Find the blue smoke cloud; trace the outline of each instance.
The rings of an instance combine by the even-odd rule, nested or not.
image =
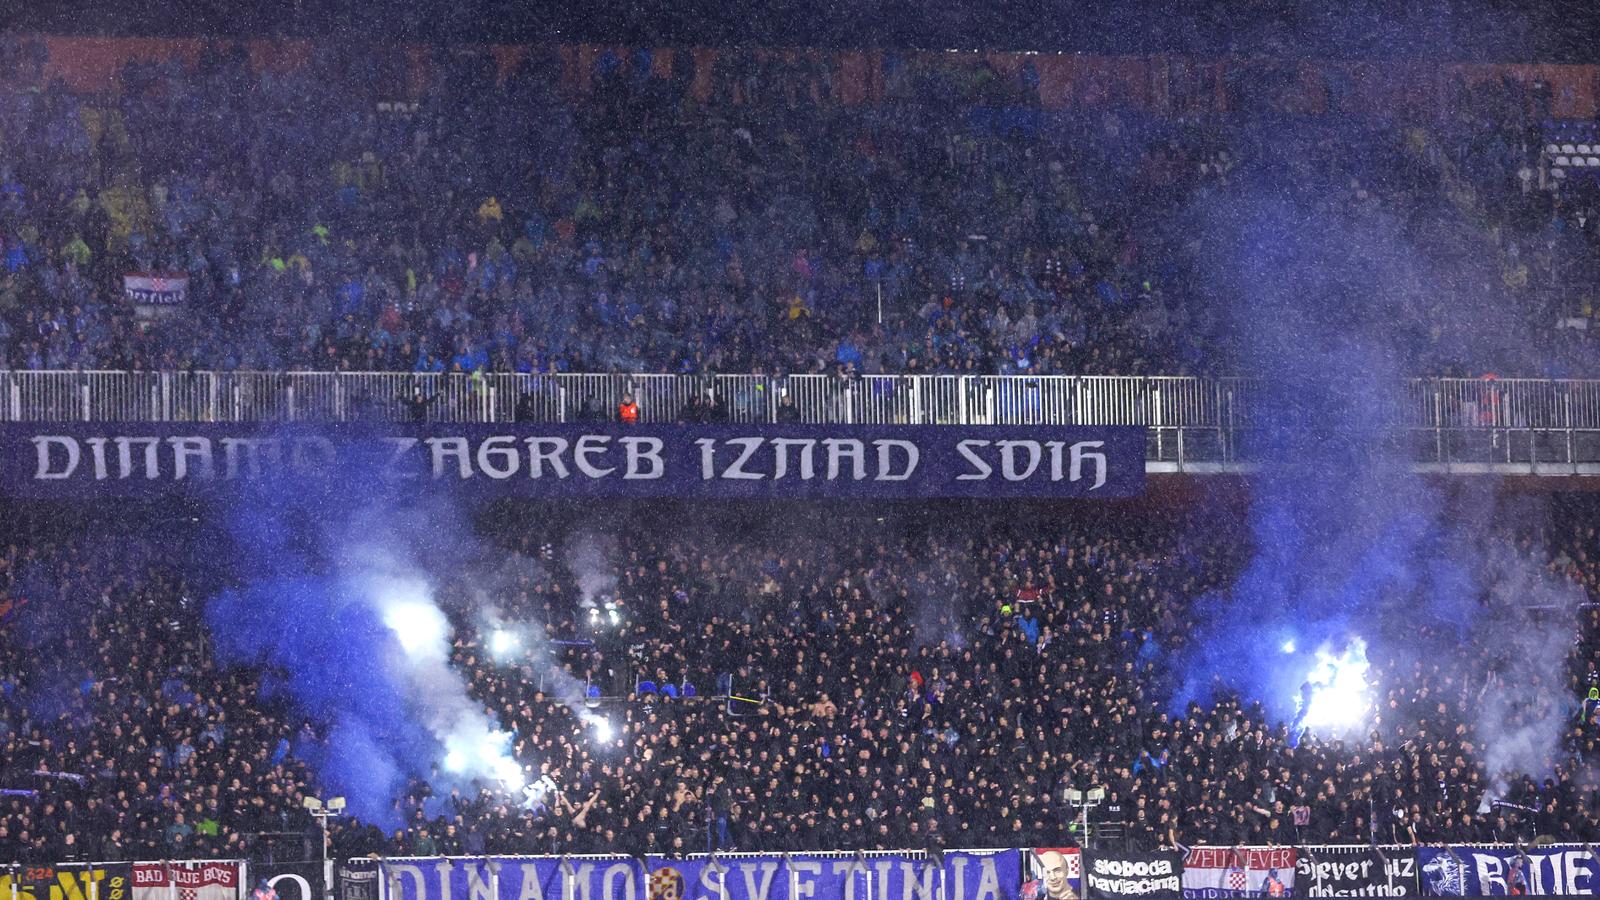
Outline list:
[[[308,577],[295,573],[306,561],[284,558],[286,576],[252,581],[236,589],[225,591],[208,607],[207,617],[220,662],[257,666],[270,673],[262,689],[292,702],[305,716],[328,727],[327,740],[299,750],[320,775],[327,790],[348,797],[351,813],[365,821],[393,828],[400,815],[394,805],[407,772],[414,772],[437,753],[430,734],[418,727],[404,698],[406,693],[395,660],[404,654],[396,636],[361,598],[361,586],[345,579]]]
[[[1498,299],[1454,285],[1455,317],[1442,328],[1421,311],[1449,281],[1408,228],[1372,206],[1355,212],[1340,206],[1338,179],[1286,178],[1269,168],[1246,175],[1248,189],[1199,202],[1187,227],[1204,237],[1194,244],[1196,275],[1229,315],[1240,373],[1254,378],[1248,452],[1261,466],[1252,483],[1252,558],[1231,588],[1195,602],[1194,632],[1175,654],[1174,710],[1211,699],[1219,688],[1238,691],[1280,721],[1293,720],[1319,650],[1336,654],[1358,639],[1388,662],[1440,664],[1477,686],[1489,669],[1500,674],[1485,688],[1478,727],[1491,764],[1535,772],[1546,769],[1560,730],[1560,713],[1544,695],[1559,681],[1562,658],[1544,648],[1570,643],[1571,618],[1559,615],[1534,623],[1522,608],[1542,601],[1569,610],[1578,599],[1576,588],[1541,576],[1538,564],[1495,545],[1491,528],[1500,512],[1490,484],[1448,490],[1415,474],[1401,413],[1408,399],[1402,387],[1426,349],[1446,345],[1488,365],[1519,352],[1517,326]],[[1370,713],[1350,731],[1374,727]]]
[[[437,787],[477,783],[508,789],[521,787],[522,771],[509,755],[511,741],[468,695],[465,679],[449,664],[450,623],[434,598],[433,573],[459,570],[473,544],[470,530],[447,500],[372,485],[266,481],[239,488],[217,504],[231,537],[233,585],[209,602],[205,615],[220,663],[261,668],[264,694],[287,702],[318,727],[319,739],[296,749],[317,772],[325,796],[344,795],[351,815],[390,830],[402,824],[400,800],[410,778],[430,779]]]

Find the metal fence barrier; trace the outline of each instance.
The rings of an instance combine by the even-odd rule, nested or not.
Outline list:
[[[1317,412],[1310,400],[1302,412],[1284,391],[1263,402],[1260,383],[1234,378],[1100,376],[816,375],[427,374],[366,372],[248,372],[0,371],[0,422],[316,422],[572,422],[616,420],[618,405],[628,396],[638,404],[641,422],[712,421],[771,423],[1030,425],[1140,425],[1149,429],[1149,460],[1164,463],[1248,463],[1266,421]],[[1388,400],[1395,407],[1383,415],[1415,461],[1447,465],[1600,465],[1600,380],[1442,379],[1409,380]]]

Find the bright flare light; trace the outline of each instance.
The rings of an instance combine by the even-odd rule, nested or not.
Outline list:
[[[430,604],[419,602],[405,602],[392,605],[384,612],[384,623],[394,632],[408,655],[416,656],[435,646],[444,636],[447,626],[441,612]]]
[[[1286,654],[1293,654],[1297,648],[1295,642],[1291,639],[1284,643],[1281,648],[1282,652]]]
[[[518,764],[516,760],[509,757],[503,756],[492,761],[492,769],[496,778],[509,790],[520,790],[524,785],[525,781],[522,768]]]
[[[612,739],[614,735],[613,727],[607,718],[600,717],[596,717],[593,723],[594,725],[596,739],[602,743],[609,743]]]
[[[468,724],[445,739],[447,751],[442,762],[444,770],[454,775],[497,781],[508,790],[519,790],[524,784],[523,770],[510,752],[511,736],[508,732],[489,731],[484,732]]]
[[[1370,687],[1367,677],[1370,667],[1366,654],[1366,644],[1361,638],[1352,638],[1336,656],[1326,644],[1316,651],[1316,664],[1305,680],[1311,685],[1308,707],[1303,711],[1303,723],[1307,728],[1339,730],[1358,725],[1366,718],[1372,703]]]
[[[394,632],[407,656],[416,659],[444,659],[451,629],[448,621],[441,610],[433,603],[424,585],[408,581],[395,580],[388,583],[377,584],[372,587],[374,603],[387,627]]]
[[[489,648],[492,655],[499,659],[505,659],[514,654],[520,645],[520,641],[515,633],[503,628],[497,628],[492,632],[489,642]]]

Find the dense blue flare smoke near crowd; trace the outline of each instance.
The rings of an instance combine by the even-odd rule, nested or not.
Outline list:
[[[1291,721],[1323,688],[1305,685],[1318,660],[1373,643],[1388,657],[1450,660],[1462,645],[1489,648],[1490,659],[1463,655],[1458,678],[1481,678],[1487,668],[1504,674],[1482,698],[1481,734],[1490,755],[1538,774],[1547,768],[1562,727],[1547,692],[1562,664],[1542,648],[1570,645],[1581,591],[1547,578],[1484,539],[1496,514],[1494,500],[1449,502],[1444,489],[1415,473],[1407,455],[1410,436],[1400,425],[1404,368],[1420,353],[1418,336],[1393,321],[1392,309],[1409,305],[1443,280],[1438,262],[1387,209],[1371,208],[1329,213],[1319,202],[1327,187],[1319,178],[1293,177],[1286,165],[1265,165],[1242,174],[1247,199],[1205,196],[1190,214],[1205,238],[1196,251],[1219,296],[1235,297],[1230,321],[1251,335],[1241,347],[1244,370],[1258,380],[1252,446],[1261,458],[1249,515],[1253,557],[1235,585],[1198,601],[1197,638],[1174,663],[1183,677],[1174,707],[1206,697],[1217,680],[1263,702],[1274,714]],[[1491,326],[1474,334],[1471,354],[1493,357],[1519,337],[1507,328]],[[1451,301],[1488,323],[1505,316],[1491,295],[1465,289]],[[1376,710],[1365,696],[1341,726],[1345,736],[1369,731]],[[1494,587],[1512,580],[1524,590],[1515,598]],[[1535,618],[1528,607],[1549,607],[1557,612]]]
[[[1149,645],[1181,649],[1201,612],[1191,600],[1225,591],[1250,562],[1249,537],[1229,515],[1176,522],[1170,510],[884,519],[819,508],[775,518],[729,511],[697,523],[677,509],[632,509],[633,525],[604,525],[612,540],[567,539],[603,525],[571,510],[537,523],[513,512],[447,535],[485,549],[484,562],[432,572],[437,604],[457,634],[448,658],[477,710],[505,731],[531,791],[450,776],[419,707],[395,727],[428,730],[411,759],[380,750],[408,771],[395,798],[371,816],[398,814],[402,824],[383,833],[358,818],[334,823],[335,852],[579,852],[726,848],[766,850],[944,845],[1049,846],[1073,839],[1063,788],[1103,784],[1135,844],[1488,840],[1549,834],[1580,841],[1600,836],[1583,771],[1600,756],[1587,689],[1597,680],[1595,610],[1582,612],[1580,641],[1561,654],[1562,670],[1543,688],[1562,721],[1554,747],[1530,741],[1538,765],[1488,757],[1497,731],[1531,715],[1510,706],[1488,717],[1496,646],[1455,645],[1480,671],[1471,676],[1395,642],[1371,648],[1376,707],[1368,730],[1336,740],[1314,729],[1290,752],[1287,720],[1230,691],[1204,709],[1160,712],[1175,684]],[[272,649],[277,666],[222,665],[226,637],[201,628],[189,599],[221,588],[198,562],[219,554],[209,525],[162,526],[160,543],[62,525],[66,532],[13,538],[0,573],[8,597],[31,597],[9,624],[23,639],[5,644],[4,777],[41,793],[0,802],[0,839],[16,858],[253,852],[262,833],[307,829],[299,798],[352,788],[322,748],[371,763],[364,749],[326,745],[343,711],[294,694],[298,651]],[[1564,501],[1496,521],[1489,536],[1512,554],[1496,570],[1530,566],[1591,593],[1600,582],[1588,505]],[[504,620],[541,623],[567,677],[602,688],[609,735],[560,697],[538,659],[495,661],[480,615],[486,583]],[[737,693],[763,703],[741,717],[713,698],[725,677]],[[590,595],[621,600],[617,623],[596,624],[583,602]],[[54,606],[83,624],[58,634],[35,617]],[[55,783],[45,772],[80,773],[87,784]],[[319,568],[307,593],[339,583]],[[367,618],[373,646],[396,640]]]
[[[426,778],[442,788],[475,780],[505,791],[519,791],[525,784],[522,768],[510,755],[510,735],[471,700],[464,675],[449,663],[453,627],[435,599],[437,574],[470,559],[470,525],[448,501],[401,491],[393,484],[320,481],[313,486],[288,477],[260,481],[211,499],[213,514],[224,522],[231,540],[230,576],[234,581],[206,609],[220,664],[256,667],[272,674],[263,684],[263,700],[281,696],[323,731],[292,749],[308,761],[328,791],[347,797],[353,816],[389,830],[403,824],[397,802],[410,778]]]
[[[1383,122],[1290,121],[1269,108],[1207,121],[1017,111],[1010,131],[974,115],[939,67],[900,73],[882,108],[844,109],[828,95],[826,70],[753,73],[704,107],[688,101],[684,84],[608,60],[593,97],[565,97],[533,62],[506,82],[457,60],[415,118],[376,115],[372,73],[322,53],[305,72],[269,75],[214,47],[194,66],[133,64],[109,102],[30,84],[25,60],[16,87],[0,87],[0,140],[16,162],[0,172],[0,365],[538,371],[1240,372],[1264,379],[1263,460],[1247,514],[1200,526],[1108,513],[1089,524],[1046,512],[1021,521],[803,524],[807,510],[711,528],[687,516],[562,531],[530,513],[491,525],[446,502],[268,490],[207,511],[207,526],[157,547],[132,535],[15,536],[0,576],[19,641],[0,647],[5,776],[42,789],[0,806],[0,856],[247,853],[252,834],[304,828],[303,795],[345,792],[358,818],[335,826],[338,851],[798,849],[944,845],[1055,845],[1072,839],[1062,790],[1104,783],[1135,844],[1600,837],[1588,769],[1596,762],[1594,612],[1528,615],[1530,604],[1568,611],[1596,588],[1595,531],[1563,501],[1508,503],[1480,485],[1445,489],[1395,465],[1397,376],[1451,369],[1548,374],[1593,372],[1589,332],[1596,235],[1593,182],[1546,190],[1530,176],[1539,124],[1513,85],[1489,86],[1467,116],[1429,131]],[[1291,725],[1313,655],[1358,639],[1369,645],[1373,703],[1346,732]],[[187,270],[195,283],[192,314],[140,327],[114,292],[122,271]],[[516,622],[538,654],[508,666],[491,645],[494,622]],[[760,703],[749,712],[704,698],[726,686]],[[605,719],[586,710],[580,683],[613,697]],[[74,794],[49,773],[77,774],[93,787]]]

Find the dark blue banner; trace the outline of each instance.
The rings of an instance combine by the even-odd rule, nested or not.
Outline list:
[[[275,427],[186,423],[36,424],[0,425],[0,487],[10,496],[41,498],[142,496],[200,490],[263,478],[371,480],[403,485],[450,484],[485,496],[566,497],[671,497],[715,499],[1128,497],[1143,492],[1146,436],[1140,427],[872,426],[673,426],[444,424],[374,431],[370,426]]]
[[[1015,900],[1020,879],[1019,855],[1013,850],[986,852],[946,852],[940,865],[927,859],[897,854],[858,856],[843,854],[742,855],[719,858],[649,859],[577,857],[385,859],[382,865],[388,900],[870,900]]]
[[[1447,848],[1419,847],[1417,851],[1423,894],[1432,896],[1593,895],[1600,891],[1600,860],[1595,853],[1580,846],[1552,846],[1530,848],[1524,853],[1508,848],[1479,848],[1460,846]]]

